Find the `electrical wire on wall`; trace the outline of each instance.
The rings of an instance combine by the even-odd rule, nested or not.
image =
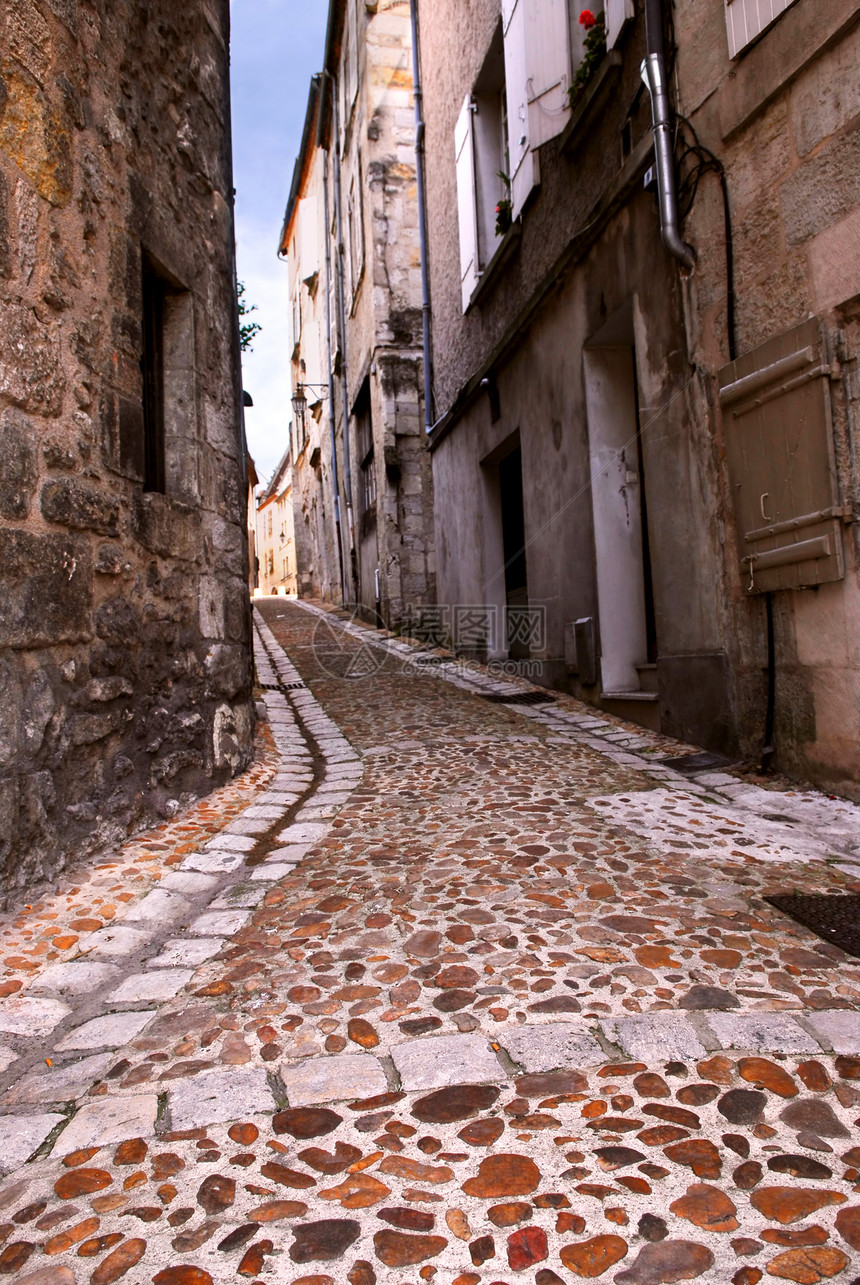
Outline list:
[[[726,293],[726,320],[728,355],[733,362],[737,356],[736,335],[736,311],[732,220],[727,178],[722,161],[701,143],[694,127],[688,119],[678,114],[676,118],[676,161],[679,173],[678,190],[679,214],[685,220],[692,209],[703,177],[710,173],[716,174],[720,182],[723,202],[727,288]],[[776,749],[775,744],[776,666],[774,608],[773,594],[767,591],[764,596],[766,621],[767,689],[765,724],[760,764],[762,773],[769,771]]]
[[[676,113],[675,150],[677,167],[679,172],[678,189],[679,212],[682,220],[687,218],[693,207],[702,178],[709,173],[717,174],[722,193],[725,235],[726,279],[726,321],[728,353],[730,361],[736,358],[736,333],[733,235],[730,202],[725,168],[719,158],[699,141],[695,128],[688,119]]]

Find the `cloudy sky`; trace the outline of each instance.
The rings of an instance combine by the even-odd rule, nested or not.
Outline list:
[[[289,413],[289,356],[286,350],[287,270],[276,254],[295,159],[300,142],[311,74],[321,70],[328,5],[325,0],[231,0],[234,178],[236,193],[238,274],[246,286],[246,300],[258,306],[252,318],[264,327],[254,342],[254,351],[244,357],[243,383],[255,403],[245,414],[249,445],[261,479],[267,480],[286,448]]]

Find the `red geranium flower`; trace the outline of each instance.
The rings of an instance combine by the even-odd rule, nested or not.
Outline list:
[[[587,30],[591,29],[596,23],[595,15],[590,10],[586,9],[581,12],[579,19],[579,23]]]

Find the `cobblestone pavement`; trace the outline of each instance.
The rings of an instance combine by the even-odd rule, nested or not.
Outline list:
[[[211,1285],[244,1280],[292,1285],[567,1285],[586,1278],[627,1285],[683,1281],[752,1285],[761,1280],[860,1282],[860,964],[769,906],[768,892],[860,891],[860,808],[808,792],[763,787],[734,772],[683,775],[662,761],[692,750],[564,699],[534,704],[528,686],[278,599],[258,610],[260,675],[273,739],[252,774],[0,927],[5,975],[0,1002],[4,1104],[0,1130],[0,1275],[26,1285]]]

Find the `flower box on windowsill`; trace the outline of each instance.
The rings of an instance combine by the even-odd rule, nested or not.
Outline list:
[[[487,293],[498,278],[502,268],[513,256],[517,252],[522,234],[522,221],[517,218],[499,240],[497,247],[487,266],[483,270],[469,300],[469,310]]]
[[[587,129],[602,107],[605,97],[618,75],[623,61],[620,53],[616,50],[610,50],[604,57],[572,112],[571,118],[561,136],[559,149],[563,152],[572,153],[584,142],[587,136]]]

